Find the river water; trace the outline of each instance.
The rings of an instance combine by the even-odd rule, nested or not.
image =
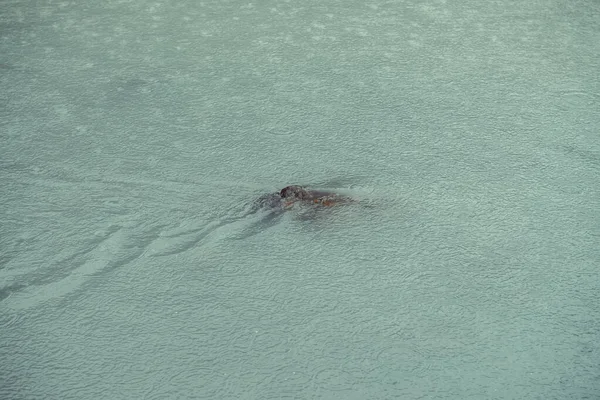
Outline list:
[[[0,399],[595,399],[600,397],[600,6],[597,1],[302,1],[93,1],[12,0],[0,4]],[[254,200],[292,183],[336,191],[356,199],[354,203],[329,207],[295,205],[284,212],[254,208]]]

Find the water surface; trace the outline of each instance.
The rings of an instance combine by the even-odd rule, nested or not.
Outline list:
[[[0,371],[1,399],[195,398],[218,399],[592,399],[600,397],[600,183],[600,44],[600,5],[594,1],[559,2],[343,1],[183,1],[174,3],[150,1],[61,2],[13,0],[0,6]],[[254,199],[294,182],[339,191],[360,200],[357,204],[330,208],[298,207],[283,213],[253,209]]]

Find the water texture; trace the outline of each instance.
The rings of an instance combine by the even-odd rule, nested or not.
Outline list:
[[[597,1],[268,1],[252,3],[234,0],[165,2],[138,0],[78,1],[4,0],[0,6],[0,399],[600,399],[600,5]],[[255,200],[288,184],[303,184],[352,196],[356,203],[331,207],[295,206],[284,212],[256,207]]]

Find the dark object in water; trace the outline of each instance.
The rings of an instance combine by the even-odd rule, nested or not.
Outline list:
[[[278,194],[274,193],[263,196],[259,199],[259,203],[263,206],[273,208],[277,207],[282,208],[293,206],[294,202],[311,203],[326,206],[330,206],[342,202],[347,202],[349,199],[332,192],[313,190],[307,189],[298,185],[291,185],[282,189]]]

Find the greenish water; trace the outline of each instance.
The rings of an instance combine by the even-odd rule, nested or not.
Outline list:
[[[0,3],[0,396],[4,399],[398,399],[595,399],[600,397],[600,6],[597,1],[464,1],[266,1],[151,2],[142,0],[93,2],[13,0]],[[360,200],[355,204],[326,208],[296,207],[282,214],[252,208],[254,199],[294,182],[336,190]]]

